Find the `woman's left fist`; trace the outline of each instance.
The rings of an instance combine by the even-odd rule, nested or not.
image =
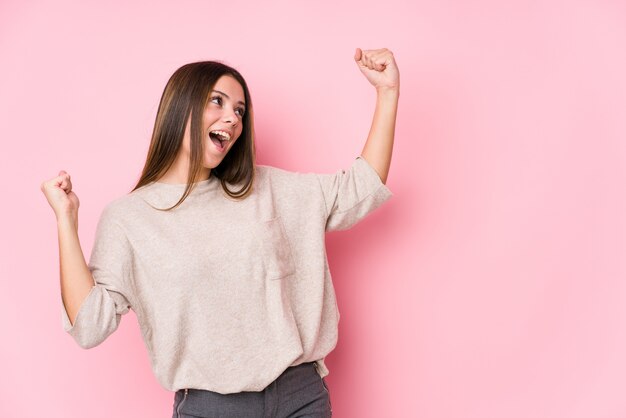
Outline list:
[[[356,51],[354,58],[360,70],[372,85],[379,89],[384,88],[395,89],[399,90],[399,72],[392,52],[386,48],[370,50],[362,50],[356,47]]]

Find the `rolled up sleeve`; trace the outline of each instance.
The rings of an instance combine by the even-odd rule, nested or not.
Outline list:
[[[349,229],[393,196],[389,188],[383,183],[375,169],[362,157],[358,155],[348,170],[339,170],[333,174],[317,174],[324,198],[327,212],[326,231],[341,230]]]
[[[81,347],[86,349],[94,347],[101,343],[118,328],[122,316],[131,309],[132,249],[124,232],[114,219],[114,212],[109,204],[104,210],[99,220],[88,267],[92,274],[95,284],[81,305],[73,325],[70,320],[63,302],[61,300],[62,321],[63,329],[70,334]]]

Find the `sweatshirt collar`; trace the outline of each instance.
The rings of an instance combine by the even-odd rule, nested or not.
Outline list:
[[[179,184],[156,182],[152,182],[134,191],[135,193],[148,203],[161,209],[172,207],[182,196],[186,188],[187,184],[183,183]],[[212,175],[208,179],[195,183],[189,194],[184,201],[179,207],[184,206],[188,200],[193,200],[204,197],[207,198],[216,191],[222,188],[220,180],[216,176]]]

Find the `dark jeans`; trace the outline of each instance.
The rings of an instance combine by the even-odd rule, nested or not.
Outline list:
[[[215,417],[224,418],[294,418],[298,417],[319,418],[328,418],[332,416],[332,411],[328,387],[325,381],[317,372],[317,366],[315,362],[309,362],[288,368],[261,392],[244,392],[225,394],[199,389],[188,389],[185,396],[185,389],[178,390],[175,395],[173,409],[173,418],[211,418]]]

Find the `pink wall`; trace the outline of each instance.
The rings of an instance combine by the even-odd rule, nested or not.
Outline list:
[[[0,319],[4,335],[1,346],[0,417],[170,417],[174,394],[161,389],[153,375],[133,311],[124,317],[119,329],[100,346],[84,351],[61,328],[57,236],[54,216],[38,186],[64,169],[70,173],[81,203],[79,231],[84,252],[89,254],[97,220],[105,204],[130,190],[142,167],[160,95],[174,69],[194,60],[219,59],[238,68],[250,83],[256,114],[259,162],[297,171],[331,172],[347,166],[360,153],[373,116],[375,93],[352,61],[355,47],[392,49],[401,72],[401,91],[393,160],[388,183],[395,197],[352,230],[328,234],[328,252],[341,314],[339,346],[327,359],[334,417],[509,418],[548,417],[577,418],[626,417],[626,190],[626,6],[618,1],[417,1],[273,2],[135,2],[118,6],[73,1],[51,2],[4,0],[0,5],[0,123],[2,182]]]

